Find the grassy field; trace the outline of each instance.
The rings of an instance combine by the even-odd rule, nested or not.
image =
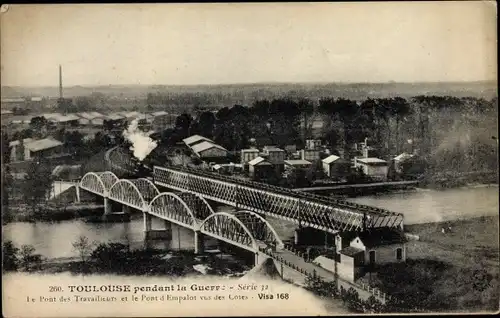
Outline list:
[[[421,308],[426,311],[438,312],[447,311],[496,311],[499,307],[499,244],[498,237],[499,221],[498,217],[480,217],[471,219],[447,222],[412,225],[406,227],[406,231],[420,236],[420,240],[407,242],[407,262],[402,264],[391,264],[380,267],[371,277],[371,283],[403,302],[398,308]],[[452,227],[450,232],[442,233],[442,228]],[[362,279],[367,283],[371,276],[367,275]]]

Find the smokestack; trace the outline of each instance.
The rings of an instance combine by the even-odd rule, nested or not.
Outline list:
[[[59,98],[62,99],[63,99],[63,94],[62,77],[62,67],[63,66],[59,65]]]

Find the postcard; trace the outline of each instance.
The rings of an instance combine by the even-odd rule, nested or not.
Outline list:
[[[94,4],[3,4],[0,11],[1,44],[2,200],[2,305],[4,317],[128,317],[301,316],[439,313],[499,313],[498,109],[496,3],[488,1],[430,2]]]

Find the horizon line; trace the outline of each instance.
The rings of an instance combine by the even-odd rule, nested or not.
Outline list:
[[[487,80],[481,80],[459,81],[461,80],[449,81],[397,81],[369,82],[343,81],[345,82],[337,81],[328,82],[326,81],[320,81],[316,82],[314,81],[298,82],[276,81],[250,82],[218,83],[210,84],[205,83],[195,84],[158,84],[146,83],[144,84],[140,83],[118,84],[76,84],[65,86],[65,88],[78,87],[99,87],[122,86],[155,86],[186,87],[209,86],[227,86],[250,85],[277,85],[281,84],[294,85],[318,85],[337,84],[344,85],[367,84],[424,84],[454,84],[477,83],[485,83],[489,82],[493,83],[497,82],[497,79],[489,79]],[[60,87],[57,85],[28,85],[24,86],[20,85],[1,85],[2,88],[6,87],[17,88],[55,88]]]

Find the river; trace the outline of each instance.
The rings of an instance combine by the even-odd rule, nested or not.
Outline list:
[[[498,186],[481,186],[464,188],[440,190],[429,190],[419,189],[412,191],[354,198],[349,200],[359,203],[372,205],[405,214],[405,224],[412,224],[469,218],[483,216],[498,215]],[[132,247],[137,247],[144,244],[143,222],[139,216],[128,223],[87,223],[80,219],[64,221],[53,223],[42,223],[14,222],[3,226],[3,239],[13,241],[16,246],[27,244],[33,245],[38,253],[49,258],[78,256],[71,243],[81,235],[87,236],[91,241],[102,242],[119,242],[128,244]],[[193,249],[193,232],[172,224],[172,239],[159,244],[156,246],[174,249]],[[269,220],[280,234],[290,232],[293,225],[281,220]],[[153,228],[161,228],[162,222],[153,218]],[[214,241],[209,241],[208,245],[213,245]]]

